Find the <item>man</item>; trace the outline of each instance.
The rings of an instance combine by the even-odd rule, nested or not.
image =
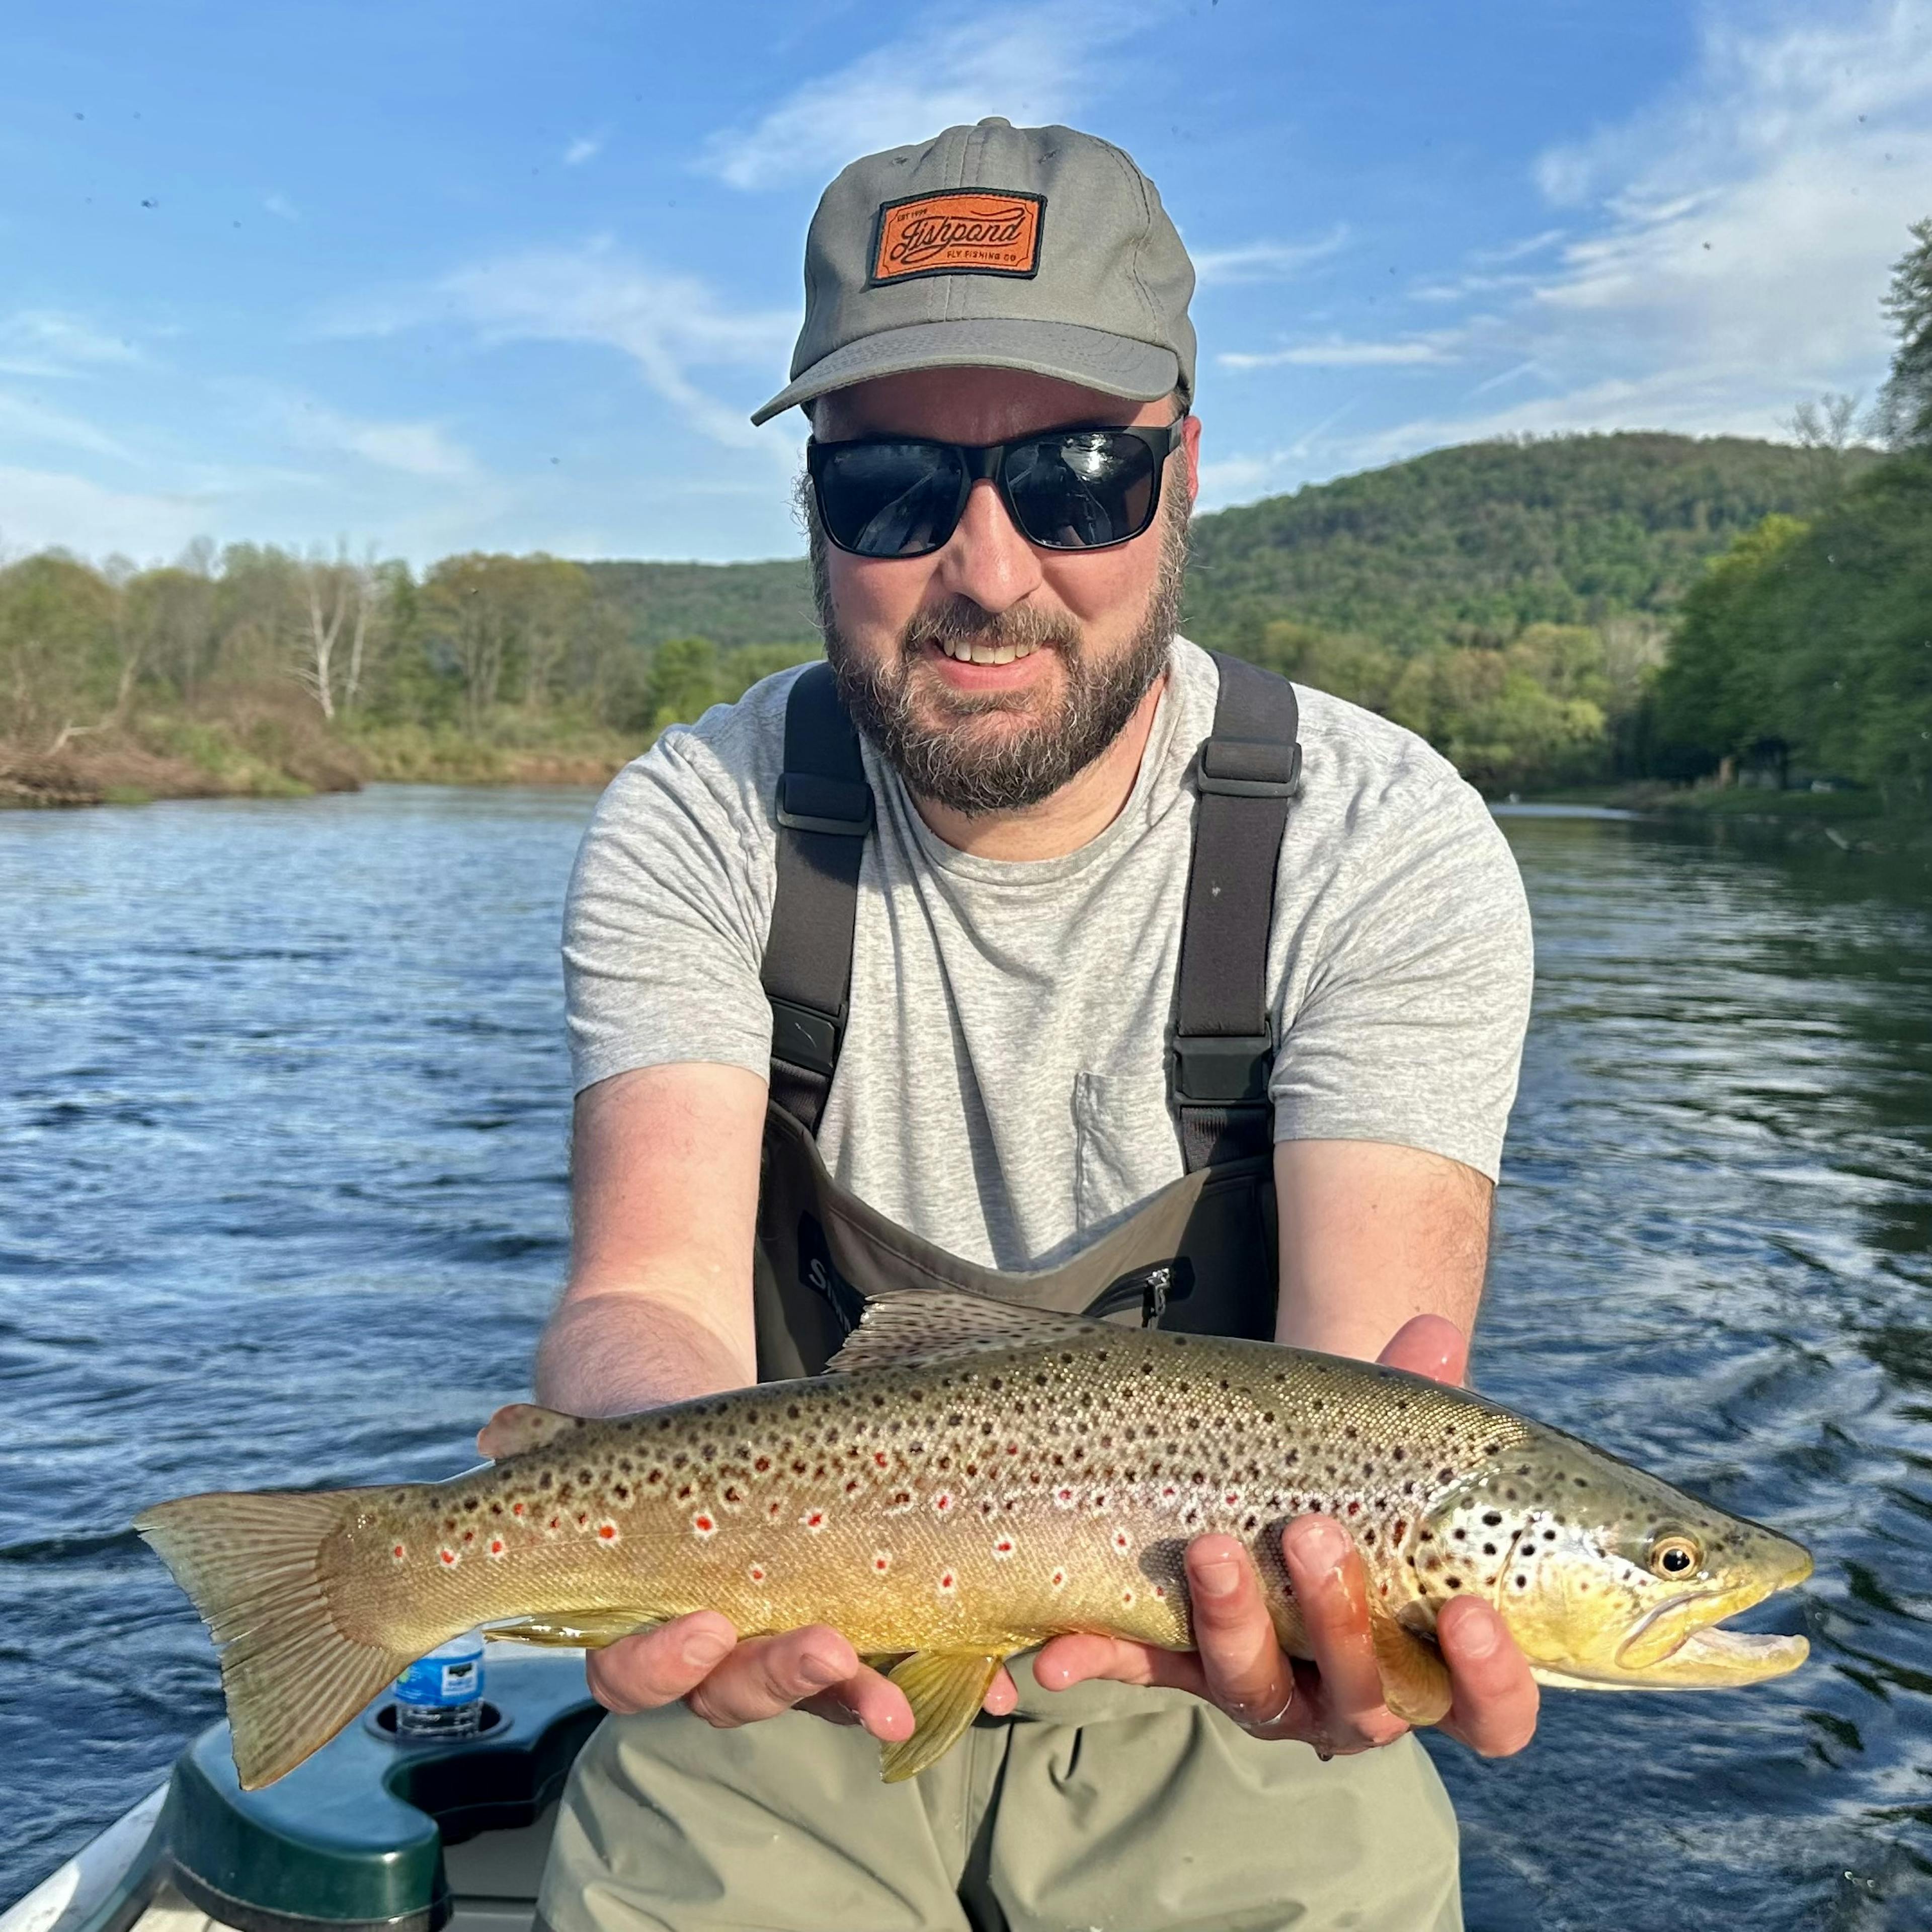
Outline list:
[[[1152,187],[1121,152],[1072,130],[985,122],[854,164],[824,196],[807,242],[807,311],[789,386],[756,418],[802,404],[813,423],[806,509],[830,675],[788,673],[658,742],[612,784],[583,845],[565,935],[576,1079],[572,1274],[538,1354],[538,1399],[580,1413],[615,1414],[819,1366],[868,1289],[914,1282],[1244,1334],[1460,1376],[1485,1267],[1490,1199],[1528,1010],[1528,926],[1513,862],[1478,798],[1418,740],[1330,698],[1214,658],[1174,635],[1187,514],[1198,484],[1190,264]],[[1339,1524],[1304,1516],[1286,1530],[1282,1553],[1317,1652],[1312,1667],[1281,1655],[1243,1544],[1203,1535],[1187,1554],[1198,1654],[1070,1634],[998,1682],[960,1747],[910,1784],[882,1785],[874,1742],[910,1731],[904,1696],[824,1627],[740,1641],[722,1616],[688,1616],[592,1657],[591,1684],[614,1716],[585,1749],[563,1804],[541,1913],[555,1932],[706,1928],[1456,1926],[1454,1822],[1426,1758],[1380,1702],[1358,1556]],[[1520,1749],[1534,1726],[1534,1683],[1489,1606],[1461,1599],[1441,1619],[1456,1701],[1446,1728],[1485,1754]]]

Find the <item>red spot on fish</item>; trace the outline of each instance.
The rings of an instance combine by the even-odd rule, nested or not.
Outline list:
[[[766,1579],[766,1573],[763,1566],[754,1564],[749,1567],[748,1573],[750,1580],[754,1583],[761,1584]]]
[[[606,1542],[614,1542],[619,1539],[619,1531],[615,1523],[607,1520],[598,1526],[597,1533],[600,1539]]]
[[[954,1498],[950,1492],[941,1491],[932,1498],[932,1507],[936,1513],[943,1515],[952,1508]]]
[[[807,1510],[799,1520],[808,1532],[816,1533],[822,1530],[826,1520],[826,1513],[822,1508]]]
[[[1049,1580],[1051,1586],[1056,1592],[1063,1588],[1067,1580],[1067,1575],[1064,1568],[1058,1568],[1053,1571]]]
[[[942,1594],[952,1594],[956,1592],[956,1578],[950,1570],[941,1573],[938,1587]]]
[[[1124,1553],[1131,1548],[1131,1540],[1124,1531],[1115,1531],[1112,1540],[1117,1551]]]
[[[1075,1501],[1076,1493],[1072,1488],[1064,1486],[1055,1491],[1054,1499],[1057,1504],[1062,1507],[1070,1507]]]
[[[873,1460],[878,1468],[884,1469],[889,1466],[889,1456],[884,1450],[874,1450],[873,1456]]]
[[[392,1549],[392,1556],[394,1560],[400,1562],[404,1560],[406,1555],[405,1546],[399,1543],[394,1545]]]
[[[512,1504],[511,1512],[513,1516],[520,1519],[524,1516],[526,1512],[526,1505],[520,1502]]]
[[[716,1531],[716,1525],[715,1519],[707,1513],[701,1511],[694,1515],[692,1520],[693,1530],[701,1537],[709,1537]]]
[[[439,1551],[440,1559],[446,1567],[454,1568],[460,1560],[458,1552],[446,1546]]]
[[[1011,1538],[1003,1538],[996,1540],[993,1546],[993,1552],[996,1558],[1004,1558],[1010,1556],[1014,1552],[1015,1545]]]
[[[768,1472],[772,1466],[770,1456],[759,1456],[754,1463],[754,1471],[762,1474]]]
[[[488,1546],[489,1554],[494,1557],[500,1557],[506,1553],[507,1546],[501,1538],[493,1538]]]
[[[884,1574],[890,1569],[891,1561],[890,1552],[884,1551],[875,1552],[873,1559],[873,1566],[876,1572]]]

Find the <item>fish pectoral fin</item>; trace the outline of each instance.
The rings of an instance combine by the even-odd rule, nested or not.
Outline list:
[[[667,1620],[663,1612],[642,1607],[561,1611],[486,1627],[486,1634],[492,1638],[538,1646],[598,1648]]]
[[[881,1775],[886,1782],[902,1782],[928,1767],[950,1750],[976,1716],[1004,1658],[1000,1654],[925,1650],[908,1656],[889,1675],[908,1698],[916,1725],[910,1738],[881,1744]]]
[[[1434,1725],[1448,1714],[1453,1701],[1453,1688],[1448,1670],[1436,1646],[1404,1629],[1392,1619],[1377,1614],[1370,1619],[1375,1654],[1382,1683],[1384,1702],[1393,1713],[1412,1725]]]
[[[530,1403],[518,1402],[499,1408],[478,1436],[477,1445],[480,1452],[497,1462],[540,1448],[584,1425],[586,1419]]]

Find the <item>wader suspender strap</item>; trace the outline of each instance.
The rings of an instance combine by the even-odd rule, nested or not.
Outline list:
[[[1287,680],[1216,652],[1220,682],[1213,731],[1198,754],[1196,808],[1169,1078],[1187,1169],[1269,1152],[1273,1138],[1267,1086],[1274,1051],[1267,995],[1267,953],[1280,847],[1300,768],[1296,700]],[[789,695],[777,813],[778,833],[775,907],[761,975],[774,1016],[770,1090],[777,1102],[816,1135],[847,1023],[859,876],[874,809],[855,731],[839,701],[830,666],[818,664],[799,676]]]
[[[1268,1005],[1267,956],[1280,849],[1300,768],[1298,705],[1288,681],[1217,652],[1220,688],[1212,732],[1198,753],[1192,860],[1182,937],[1170,1084],[1187,1170],[1270,1152],[1273,1140],[1268,1081],[1274,1049]]]
[[[782,773],[777,794],[777,868],[773,916],[760,975],[773,1012],[771,1096],[815,1136],[835,1069],[846,1022],[860,869],[874,810],[855,730],[840,702],[830,666],[822,663],[808,668],[794,683],[788,701]]]

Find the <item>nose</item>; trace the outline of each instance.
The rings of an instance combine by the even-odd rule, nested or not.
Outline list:
[[[946,592],[965,598],[991,614],[998,614],[1024,601],[1043,581],[1039,554],[1016,526],[997,489],[988,479],[974,482],[958,526],[939,555],[935,574],[939,586]]]

